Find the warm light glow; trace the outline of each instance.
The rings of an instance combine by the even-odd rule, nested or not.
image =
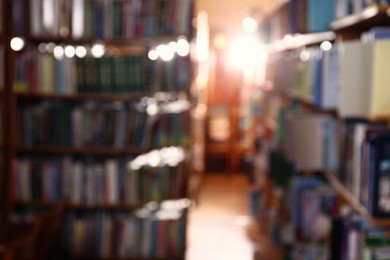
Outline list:
[[[53,53],[56,59],[62,59],[64,55],[64,49],[63,47],[58,45],[58,46],[55,47],[53,51]]]
[[[309,51],[305,50],[304,50],[300,53],[300,57],[301,61],[309,61],[311,56]]]
[[[214,47],[217,49],[224,49],[226,45],[226,37],[222,34],[217,34],[214,39],[213,44],[214,42]]]
[[[257,21],[252,17],[247,17],[242,20],[242,27],[244,32],[247,33],[252,33],[256,32],[256,31],[258,27]]]
[[[11,48],[15,51],[19,51],[22,50],[25,44],[25,43],[23,39],[18,37],[14,37],[10,42],[10,44]]]
[[[201,11],[198,13],[197,22],[197,26],[196,47],[196,57],[198,61],[199,62],[203,62],[207,61],[209,54],[209,34],[208,17],[207,13],[205,11]]]
[[[77,46],[76,49],[76,56],[79,58],[84,58],[87,54],[87,49],[83,46]]]
[[[91,50],[91,54],[96,58],[100,58],[104,56],[105,52],[105,48],[103,44],[94,44]]]
[[[330,51],[332,47],[332,43],[328,41],[325,41],[321,43],[320,48],[324,51]]]
[[[71,58],[75,56],[76,52],[75,48],[73,46],[69,45],[65,47],[65,55],[69,58]]]
[[[178,44],[177,42],[173,41],[172,41],[168,43],[169,49],[170,47],[173,52],[177,52]]]
[[[185,57],[185,56],[189,55],[190,51],[190,46],[189,42],[186,39],[182,38],[178,40],[177,45],[177,54],[180,56]]]
[[[284,46],[289,47],[294,45],[294,37],[291,35],[288,34],[283,37],[283,42]]]
[[[264,66],[264,64],[267,59],[267,55],[259,42],[255,37],[249,36],[245,36],[238,39],[236,43],[232,46],[229,57],[229,63],[234,66],[237,66],[245,71],[246,70],[252,70],[257,68],[260,66]]]
[[[161,59],[165,61],[169,61],[173,59],[174,57],[174,53],[169,46],[162,44],[158,46],[157,46],[156,50],[158,54],[158,55]]]
[[[153,61],[157,60],[158,58],[158,54],[156,50],[150,50],[148,53],[148,58]]]
[[[152,116],[158,114],[159,110],[158,106],[156,105],[158,104],[151,104],[147,106],[146,111],[149,116]]]

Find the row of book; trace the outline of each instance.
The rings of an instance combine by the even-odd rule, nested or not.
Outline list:
[[[341,145],[341,155],[340,160],[346,163],[341,164],[338,173],[338,177],[343,184],[348,188],[356,199],[366,207],[369,213],[376,217],[386,217],[390,216],[390,202],[389,179],[390,173],[389,169],[390,157],[390,132],[386,122],[371,122],[361,119],[349,119],[344,121],[341,130],[341,136],[343,141]]]
[[[303,51],[299,54],[294,58],[283,57],[275,61],[275,83],[278,88],[292,92],[295,97],[308,101],[321,108],[328,109],[337,109],[342,117],[355,117],[359,116],[370,117],[385,116],[390,114],[390,107],[387,101],[390,96],[387,86],[387,72],[385,68],[389,66],[390,39],[390,29],[377,28],[370,31],[368,35],[371,40],[366,42],[358,40],[354,41],[348,41],[335,45],[328,51],[322,51],[317,48]]]
[[[284,127],[280,129],[280,141],[284,143],[286,160],[293,164],[293,167],[298,171],[320,171],[325,169],[334,171],[338,169],[339,162],[338,153],[338,124],[336,119],[329,115],[312,112],[290,111],[291,112],[286,112],[282,118]],[[289,167],[288,163],[280,164],[285,166],[285,170]],[[283,161],[283,158],[278,159]]]
[[[294,51],[280,55],[280,56],[272,61],[272,65],[275,68],[274,75],[270,73],[268,77],[272,80],[277,88],[290,93],[294,97],[310,102],[323,109],[337,109],[342,102],[339,100],[340,84],[340,74],[344,72],[340,69],[340,52],[338,46],[334,46],[328,51],[324,51],[319,48],[310,48],[303,51]]]
[[[146,218],[137,217],[136,214],[122,213],[113,213],[97,212],[89,214],[69,214],[66,222],[64,238],[65,250],[69,257],[84,258],[113,258],[136,257],[146,258],[159,257],[171,258],[183,257],[185,248],[185,228],[186,224],[184,212],[178,212],[170,219],[163,219],[158,217],[158,212]]]
[[[370,6],[377,5],[386,5],[390,3],[390,1],[388,0],[337,0],[337,9],[336,14],[337,18],[342,18],[351,14],[361,13],[364,9]]]
[[[99,147],[108,146],[117,148],[121,148],[130,146],[147,148],[154,146],[187,145],[190,141],[189,137],[190,121],[189,111],[185,111],[180,113],[171,113],[150,115],[145,111],[138,111],[133,103],[124,103],[118,104],[114,102],[88,102],[79,104],[63,101],[44,101],[36,103],[26,103],[18,107],[16,121],[18,136],[17,143],[24,145],[53,145],[79,147]]]
[[[181,57],[177,56],[169,62],[164,62],[160,60],[154,61],[150,61],[142,54],[105,55],[100,58],[88,56],[84,58],[79,58],[75,57],[71,58],[65,56],[57,58],[51,53],[42,53],[34,49],[29,49],[16,54],[15,91],[22,92],[53,94],[96,93],[125,93],[155,91],[184,91],[189,88],[191,80],[191,65],[188,57]]]
[[[295,232],[296,241],[308,241],[317,242],[326,241],[330,234],[330,225],[332,217],[338,213],[338,199],[336,193],[331,187],[326,185],[323,181],[314,177],[308,178],[294,177],[291,183],[290,189],[291,201],[291,213],[292,221]]]
[[[325,1],[319,0],[291,0],[284,4],[268,17],[262,21],[260,28],[262,38],[267,44],[282,39],[286,35],[303,34],[330,31],[331,29],[330,24],[336,20],[347,16],[353,14],[362,12],[366,7],[377,5],[386,5],[390,3],[390,0],[329,0]]]
[[[388,229],[382,229],[374,227],[360,216],[354,213],[350,213],[347,215],[334,218],[332,222],[332,235],[330,236],[331,246],[330,244],[331,258],[329,259],[355,259],[382,260],[390,258],[390,242],[386,233]]]
[[[188,167],[185,162],[178,163],[175,167],[164,165],[155,166],[145,165],[136,169],[130,166],[133,159],[129,158],[113,159],[72,158],[67,156],[60,158],[46,158],[26,157],[15,160],[13,168],[14,200],[21,202],[29,202],[33,201],[46,202],[66,201],[72,204],[89,206],[106,205],[116,205],[120,203],[137,204],[149,201],[159,201],[169,199],[177,199],[186,197],[186,183]],[[155,157],[149,160],[156,160]]]
[[[179,35],[190,35],[192,31],[191,22],[193,11],[193,0],[172,1],[160,0],[75,0],[71,1],[47,0],[12,0],[14,31],[19,34],[24,33],[28,30],[35,36],[70,37],[77,39],[83,37],[104,38],[108,39],[121,37],[128,38]],[[29,3],[29,12],[24,8]],[[29,28],[25,27],[29,24]]]
[[[383,217],[390,216],[390,199],[389,183],[390,139],[390,131],[386,121],[371,122],[367,119],[349,118],[337,120],[330,116],[325,114],[310,112],[291,112],[285,113],[281,123],[284,127],[279,130],[283,132],[279,141],[283,142],[284,154],[270,153],[269,165],[275,184],[279,186],[284,187],[292,174],[296,171],[301,172],[318,172],[329,171],[335,173],[337,177],[351,192],[356,199],[366,207],[370,214],[377,217]]]

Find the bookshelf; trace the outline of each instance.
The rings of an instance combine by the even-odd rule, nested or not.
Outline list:
[[[269,55],[266,79],[263,90],[261,127],[263,131],[259,162],[254,174],[257,184],[262,212],[259,218],[266,222],[275,244],[289,248],[290,257],[300,251],[303,255],[321,251],[330,259],[339,259],[338,253],[360,257],[363,253],[362,247],[372,255],[379,253],[378,245],[369,242],[375,229],[383,241],[388,241],[390,224],[388,215],[384,213],[383,177],[380,173],[379,158],[372,155],[384,154],[382,146],[387,142],[384,138],[388,133],[388,127],[390,110],[384,106],[377,110],[379,102],[389,102],[390,96],[384,91],[376,92],[387,77],[381,70],[387,65],[379,59],[387,53],[382,46],[388,42],[385,32],[390,24],[388,3],[374,4],[363,7],[363,1],[355,1],[352,5],[353,11],[342,7],[348,1],[337,1],[338,6],[331,7],[333,13],[329,14],[327,25],[323,27],[322,32],[309,30],[308,21],[302,23],[302,19],[310,19],[312,10],[307,9],[314,1],[291,1],[285,4],[289,10],[295,10],[299,5],[301,12],[295,15],[287,12],[281,8],[270,19],[278,19],[280,23],[273,23],[268,20],[263,21],[263,32],[276,31],[271,33],[267,47]],[[314,199],[319,203],[335,199],[337,205],[315,213],[329,223],[331,229],[325,240],[308,239],[324,246],[323,250],[318,251],[309,244],[298,248],[299,242],[307,242],[308,234],[317,234],[315,220],[305,213],[305,207],[315,210]],[[348,232],[357,232],[360,239],[368,239],[357,247],[346,246],[342,249],[331,242],[336,240],[335,234],[346,231],[339,228],[339,223],[352,227]],[[362,86],[363,93],[358,92],[359,86],[351,82],[360,72],[367,80]],[[365,48],[367,55],[360,61],[359,53]],[[306,219],[314,222],[305,226],[302,221]],[[332,190],[329,194],[324,193],[323,189]],[[262,160],[267,160],[266,166],[262,165]],[[285,231],[292,226],[293,232]],[[360,100],[356,104],[350,100]],[[329,6],[333,5],[333,1],[329,1]],[[271,35],[280,35],[276,39]],[[337,242],[341,244],[353,241]],[[324,254],[315,256],[319,259]],[[375,52],[376,57],[369,56]],[[287,14],[287,18],[279,17]],[[353,75],[348,71],[354,71]]]
[[[189,186],[193,165],[191,146],[193,97],[192,85],[193,73],[190,46],[192,36],[193,0],[175,1],[126,0],[122,1],[79,0],[71,1],[44,1],[18,0],[4,2],[2,21],[6,25],[0,36],[4,51],[4,90],[1,94],[3,108],[2,113],[3,161],[0,181],[1,187],[0,206],[3,223],[49,210],[60,204],[65,204],[62,244],[57,253],[76,259],[88,257],[106,259],[185,259],[187,211],[191,204]],[[19,37],[25,46],[13,50],[9,44],[14,37]],[[95,241],[81,250],[86,241]]]

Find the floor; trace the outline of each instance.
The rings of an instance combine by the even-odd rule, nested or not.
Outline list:
[[[247,180],[246,176],[242,174],[234,174],[230,175],[220,174],[205,174],[201,192],[198,199],[198,205],[190,211],[188,234],[188,245],[186,259],[189,260],[253,260],[251,259],[274,260],[280,258],[278,252],[272,246],[266,235],[261,233],[259,226],[250,216],[248,202],[248,193],[251,187]]]

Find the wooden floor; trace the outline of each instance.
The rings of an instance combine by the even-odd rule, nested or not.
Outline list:
[[[186,260],[250,260],[254,259],[271,260],[280,259],[278,252],[272,246],[266,235],[260,233],[260,229],[250,216],[248,202],[248,194],[250,186],[245,175],[241,174],[223,175],[225,174],[205,174],[204,182],[199,197],[198,205],[190,211],[188,233],[188,244]]]

